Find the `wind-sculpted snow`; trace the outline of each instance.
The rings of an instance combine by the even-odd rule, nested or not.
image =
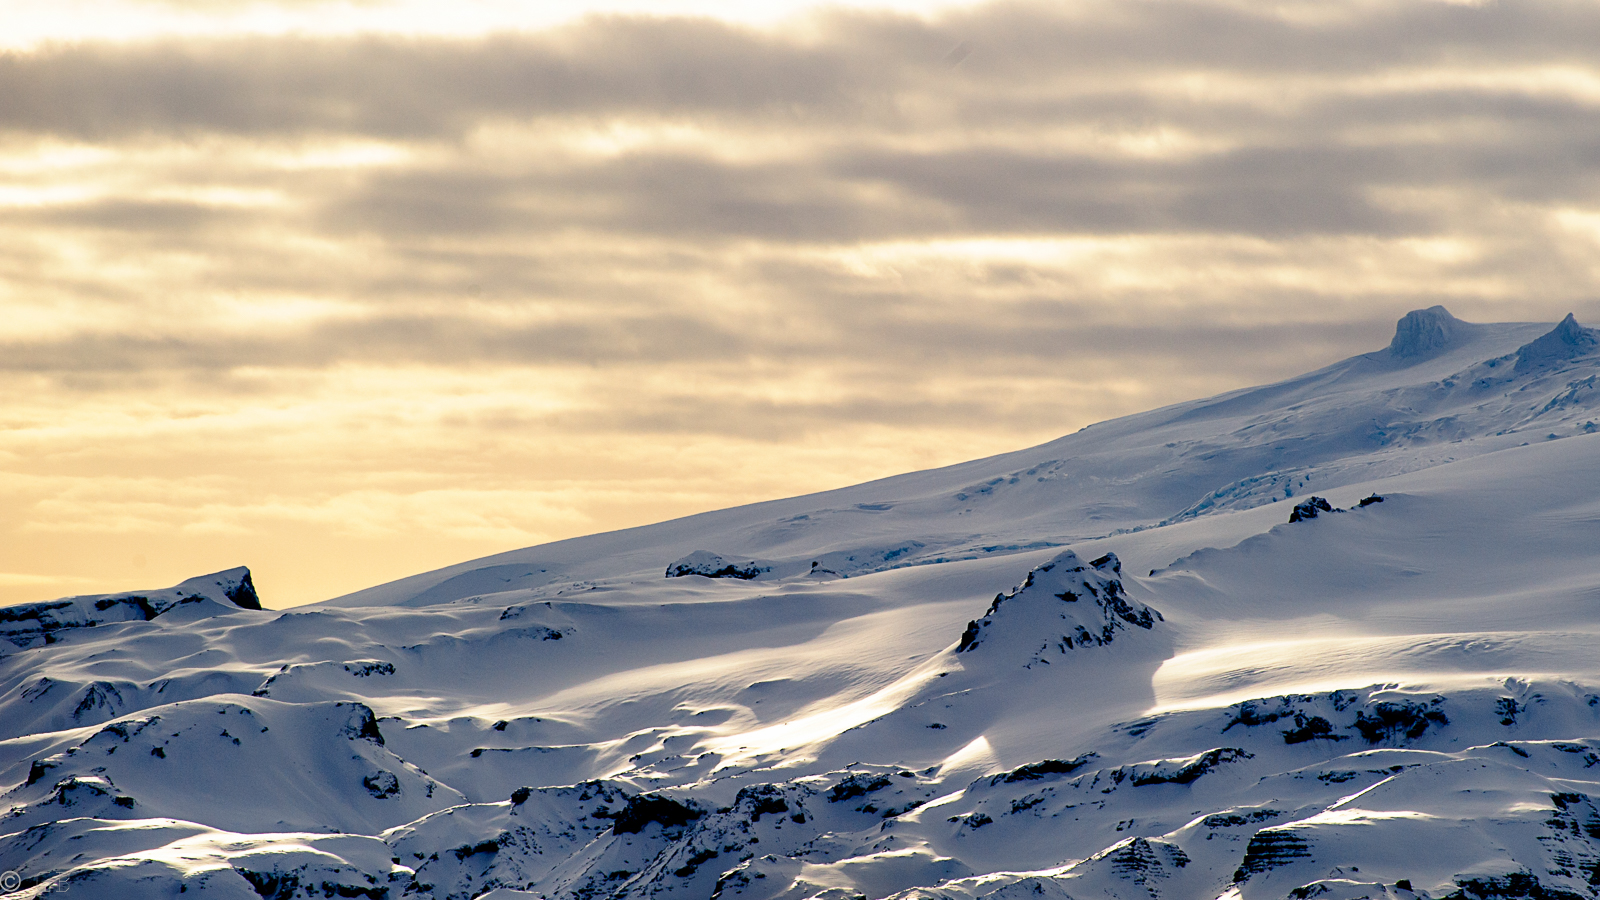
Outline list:
[[[0,869],[17,873],[20,896],[309,898],[551,900],[664,897],[767,900],[1089,898],[1258,899],[1600,897],[1600,478],[1600,342],[1582,325],[1473,325],[1434,307],[1403,318],[1389,347],[1289,381],[1100,424],[1035,449],[875,483],[502,554],[293,611],[258,610],[244,569],[151,590],[0,610]]]

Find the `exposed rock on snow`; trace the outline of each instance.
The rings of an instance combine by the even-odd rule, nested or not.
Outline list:
[[[1019,767],[1009,772],[993,776],[989,784],[1009,783],[1038,780],[1046,776],[1073,773],[1099,756],[1092,751],[1071,760],[1049,759]]]
[[[1298,522],[1317,518],[1320,512],[1334,512],[1335,510],[1325,498],[1314,496],[1295,506],[1288,520],[1290,524]]]
[[[665,577],[670,578],[690,576],[700,576],[708,578],[728,578],[751,580],[771,572],[773,567],[770,563],[756,560],[730,561],[712,552],[700,550],[678,559],[667,567]]]
[[[638,834],[649,824],[655,823],[667,829],[688,824],[703,815],[702,811],[690,805],[678,802],[666,797],[646,796],[629,797],[625,806],[613,816],[613,833],[618,834]]]
[[[969,622],[955,650],[959,653],[971,652],[986,644],[998,642],[1032,649],[1043,639],[1046,645],[1035,650],[1030,664],[1054,655],[1064,655],[1075,648],[1108,645],[1119,631],[1134,627],[1148,631],[1163,618],[1158,611],[1127,597],[1122,585],[1120,561],[1111,552],[1085,565],[1074,551],[1068,550],[1030,571],[1023,583],[1009,593],[997,595],[983,618]]]
[[[805,577],[816,579],[847,578],[927,561],[923,555],[928,545],[916,540],[899,540],[890,542],[851,546],[775,559],[744,557],[727,557],[704,550],[695,551],[675,561],[667,567],[666,578],[693,576],[742,580],[778,580]]]

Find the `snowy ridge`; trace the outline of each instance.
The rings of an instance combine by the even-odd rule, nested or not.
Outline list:
[[[1313,491],[1319,493],[1548,438],[1583,434],[1600,427],[1600,396],[1594,385],[1594,354],[1565,358],[1535,371],[1513,372],[1521,348],[1558,329],[1536,324],[1472,324],[1453,320],[1449,340],[1424,353],[1395,355],[1396,344],[1278,384],[1235,392],[1094,425],[1045,445],[942,469],[904,475],[826,493],[764,503],[515,551],[360,591],[328,604],[353,607],[440,600],[527,588],[550,596],[587,581],[644,576],[698,550],[733,558],[735,551],[785,566],[792,577],[809,573],[812,561],[841,574],[866,574],[884,569],[1065,546],[1116,532],[1179,522],[1221,510],[1246,509]],[[444,592],[445,582],[482,572],[497,577]]]
[[[261,610],[248,567],[237,568],[189,579],[173,587],[159,590],[69,597],[59,600],[0,608],[0,638],[18,646],[52,643],[52,632],[66,628],[90,627],[112,623],[147,621],[181,608],[187,616],[218,615],[240,609]]]
[[[1466,324],[1439,307],[1407,314],[1388,347],[1288,381],[1108,422],[1035,448],[954,467],[502,554],[296,610],[255,610],[244,569],[160,590],[0,610],[0,861],[34,898],[64,886],[83,896],[289,898],[923,898],[1563,898],[1600,896],[1600,437],[1600,339],[1570,317],[1555,326]]]

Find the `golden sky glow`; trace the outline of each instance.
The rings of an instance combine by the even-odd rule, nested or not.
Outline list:
[[[0,6],[0,603],[153,586],[233,565],[251,565],[268,606],[303,603],[494,551],[969,459],[1049,439],[1100,419],[1292,374],[1382,345],[1399,314],[1436,303],[1475,320],[1600,319],[1600,7],[1578,4],[1136,2],[899,4],[265,2],[92,0]]]

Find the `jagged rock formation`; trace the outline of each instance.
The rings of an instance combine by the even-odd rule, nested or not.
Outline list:
[[[1324,497],[1313,496],[1295,506],[1288,520],[1290,524],[1302,521],[1317,518],[1320,512],[1334,512],[1335,510]]]
[[[1149,631],[1162,617],[1158,611],[1126,596],[1121,579],[1120,561],[1111,552],[1087,565],[1070,549],[1030,571],[1021,585],[1006,594],[997,594],[983,618],[969,622],[956,648],[956,653],[974,652],[984,645],[998,642],[1032,645],[1043,639],[1046,644],[1036,651],[1035,661],[1050,652],[1065,654],[1075,649],[1109,645],[1118,632],[1132,627]]]

